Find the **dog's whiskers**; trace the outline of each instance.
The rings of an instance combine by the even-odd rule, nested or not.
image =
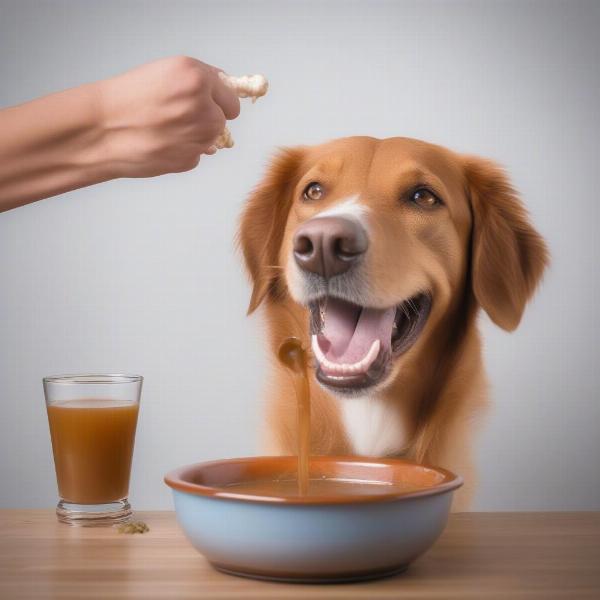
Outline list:
[[[412,309],[415,315],[418,316],[419,312],[417,307],[415,304],[413,299],[411,298],[409,298],[407,302],[408,302],[408,306]]]
[[[410,317],[409,310],[408,312],[406,302],[402,302],[400,306],[406,318],[409,319]]]

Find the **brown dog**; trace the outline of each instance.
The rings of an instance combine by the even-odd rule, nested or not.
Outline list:
[[[497,325],[508,331],[515,329],[548,261],[545,243],[529,223],[525,210],[501,168],[484,159],[459,155],[444,148],[413,139],[352,137],[317,146],[286,149],[276,156],[265,177],[252,194],[242,215],[239,240],[254,285],[249,313],[263,302],[273,357],[282,339],[295,334],[312,350],[315,376],[311,383],[313,409],[311,450],[315,454],[401,455],[463,474],[465,482],[453,508],[464,511],[472,495],[474,484],[471,450],[472,423],[486,403],[486,382],[475,316],[481,306]],[[268,415],[268,445],[270,453],[296,453],[296,405],[291,380],[274,359]]]

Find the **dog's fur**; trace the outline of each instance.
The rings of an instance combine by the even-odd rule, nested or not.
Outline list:
[[[544,241],[529,223],[525,210],[502,169],[488,160],[456,154],[444,148],[412,139],[355,137],[336,140],[319,146],[290,148],[280,151],[248,201],[241,219],[239,241],[253,285],[249,313],[263,303],[273,360],[268,411],[267,446],[271,453],[292,454],[296,453],[296,413],[295,398],[290,377],[274,358],[281,340],[295,334],[310,349],[307,308],[302,305],[302,277],[292,258],[292,237],[299,224],[326,210],[361,213],[369,233],[370,245],[364,269],[367,276],[368,301],[375,306],[388,307],[419,291],[428,291],[433,300],[430,316],[417,341],[407,352],[396,358],[384,384],[359,397],[340,397],[311,378],[312,410],[312,454],[399,455],[447,468],[464,476],[465,484],[455,500],[454,510],[467,509],[475,485],[471,445],[474,420],[486,405],[486,383],[476,319],[480,306],[499,327],[509,331],[516,328],[549,258]],[[435,210],[421,210],[402,200],[405,191],[422,182],[435,187],[445,204]],[[303,202],[302,192],[310,181],[323,182],[328,192],[320,202]]]

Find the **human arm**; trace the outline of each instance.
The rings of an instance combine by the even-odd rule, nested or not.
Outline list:
[[[236,118],[239,113],[239,101],[235,92],[222,81],[218,69],[189,57],[173,57],[147,64],[110,79],[84,85],[37,99],[21,105],[0,110],[0,212],[74,189],[121,177],[151,177],[166,173],[190,170],[197,165],[203,153],[214,153],[213,144],[225,127],[226,119]]]

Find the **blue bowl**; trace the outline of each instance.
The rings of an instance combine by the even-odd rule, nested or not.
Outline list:
[[[454,491],[463,484],[461,478],[443,469],[420,465],[407,460],[311,456],[310,468],[311,479],[330,478],[367,482],[408,484],[413,491],[354,496],[287,496],[239,494],[226,486],[249,481],[296,477],[297,457],[253,457],[200,463],[175,470],[165,477],[165,483],[172,488],[178,521],[189,541],[217,569],[231,574],[263,579],[300,582],[334,582],[360,580],[382,577],[400,572],[434,543],[445,527]]]

